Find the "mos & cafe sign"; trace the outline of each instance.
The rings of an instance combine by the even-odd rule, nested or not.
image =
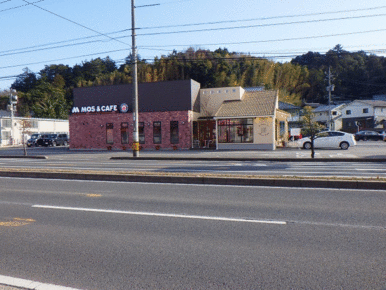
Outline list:
[[[81,113],[110,112],[116,112],[118,111],[122,113],[127,113],[129,108],[127,104],[124,103],[120,105],[112,105],[92,106],[87,106],[77,107],[73,107],[71,111],[72,114]]]

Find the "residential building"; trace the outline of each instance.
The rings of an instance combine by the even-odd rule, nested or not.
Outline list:
[[[288,125],[289,129],[296,128],[301,128],[302,124],[301,123],[301,107],[299,106],[294,105],[290,103],[279,101],[279,109],[288,113],[291,115],[288,119]]]
[[[342,130],[348,132],[354,133],[363,130],[367,130],[382,129],[386,128],[386,101],[378,100],[355,100],[349,104],[344,107],[342,111]]]
[[[347,105],[343,104],[339,104],[341,105],[321,105],[314,109],[314,121],[316,121],[323,125],[324,125],[332,130],[341,130],[342,128],[342,112],[343,108]]]

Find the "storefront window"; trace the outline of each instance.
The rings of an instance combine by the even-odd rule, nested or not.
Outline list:
[[[156,144],[161,144],[162,140],[161,129],[161,122],[154,122],[153,125],[153,143]]]
[[[178,125],[178,121],[171,121],[170,124],[170,143],[173,144],[178,144],[179,142],[179,134]]]
[[[107,123],[106,126],[106,143],[109,144],[114,144],[113,127],[113,123]]]
[[[252,117],[247,119],[234,119],[218,120],[218,143],[253,143],[253,121]]]
[[[139,122],[138,125],[139,141],[140,144],[145,144],[145,137],[144,126],[144,122]]]
[[[121,143],[124,144],[128,144],[129,142],[129,131],[128,124],[127,122],[123,122],[122,124],[121,122]]]

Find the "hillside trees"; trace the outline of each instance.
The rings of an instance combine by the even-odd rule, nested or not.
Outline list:
[[[281,63],[266,59],[229,51],[225,48],[219,48],[214,51],[190,48],[181,52],[174,51],[168,55],[157,57],[151,62],[138,58],[138,82],[150,82],[193,79],[199,82],[202,88],[235,86],[250,87],[262,87],[266,89],[278,89],[280,100],[298,105],[304,102],[314,102],[327,103],[326,84],[327,86],[326,73],[330,67],[334,77],[332,82],[335,86],[334,95],[341,100],[346,100],[370,98],[375,94],[386,93],[386,58],[373,55],[369,55],[362,51],[352,53],[344,50],[339,44],[325,54],[310,52],[295,58],[289,63]],[[72,67],[61,64],[54,64],[48,65],[38,73],[33,73],[27,67],[11,86],[22,96],[19,113],[40,116],[63,116],[61,110],[72,106],[72,89],[78,87],[124,84],[132,82],[131,54],[123,62],[118,68],[115,62],[108,57],[94,59],[77,64]],[[62,109],[56,110],[49,109],[57,106],[59,100],[63,103]]]
[[[365,53],[364,51],[353,52],[349,52],[343,49],[342,45],[337,45],[324,55],[317,53],[309,52],[301,56],[294,58],[290,63],[308,67],[310,71],[310,76],[307,82],[310,84],[309,91],[302,97],[309,102],[320,102],[327,103],[326,82],[325,71],[327,73],[329,66],[334,77],[333,82],[335,86],[334,94],[338,101],[350,101],[356,99],[371,99],[373,95],[386,93],[386,58]]]

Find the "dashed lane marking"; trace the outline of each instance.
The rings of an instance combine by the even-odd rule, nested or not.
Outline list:
[[[285,221],[267,220],[263,220],[240,218],[230,218],[226,217],[206,216],[190,215],[178,214],[159,213],[149,212],[136,212],[130,211],[112,210],[98,209],[86,208],[64,207],[59,206],[39,205],[33,205],[32,208],[55,209],[62,210],[79,211],[90,212],[107,213],[122,214],[131,215],[146,216],[163,217],[176,218],[191,219],[210,220],[217,221],[240,222],[251,223],[270,224],[281,225],[285,225],[288,223]]]
[[[13,218],[12,220],[6,221],[0,221],[0,226],[7,227],[13,227],[24,226],[29,224],[33,222],[35,222],[35,220],[31,219]]]

